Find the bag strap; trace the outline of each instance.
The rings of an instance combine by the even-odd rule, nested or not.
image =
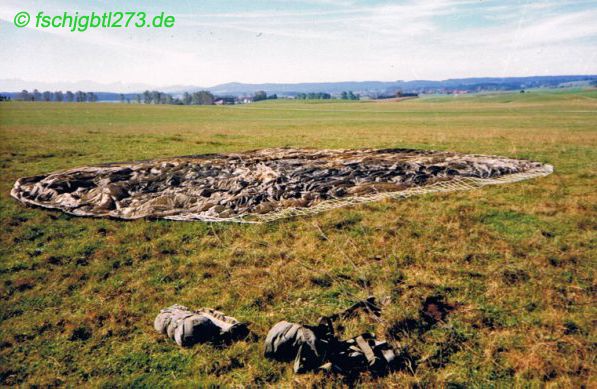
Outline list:
[[[350,307],[341,312],[320,318],[319,320],[320,324],[323,319],[327,319],[330,323],[336,320],[341,319],[345,319],[349,317],[356,311],[360,309],[369,314],[373,316],[373,318],[379,321],[381,317],[381,307],[377,306],[376,300],[374,296],[371,296],[366,299],[359,301],[355,303]]]
[[[376,363],[377,359],[373,351],[368,342],[364,339],[362,335],[355,337],[355,340],[357,344],[363,353],[367,360],[369,364],[369,366],[373,366]]]

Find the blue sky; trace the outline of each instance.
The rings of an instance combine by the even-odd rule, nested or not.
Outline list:
[[[161,86],[177,84],[207,86],[225,82],[316,82],[323,81],[440,79],[479,76],[499,76],[577,74],[597,74],[597,1],[484,1],[480,0],[374,1],[313,0],[301,1],[211,1],[207,0],[155,1],[58,1],[2,0],[0,7],[0,53],[6,60],[0,61],[0,79],[18,79],[57,83],[90,80],[101,83],[139,83]],[[15,28],[11,20],[18,11],[50,14],[119,11],[146,11],[149,16],[163,11],[177,18],[172,29],[92,29],[82,32],[57,29]]]

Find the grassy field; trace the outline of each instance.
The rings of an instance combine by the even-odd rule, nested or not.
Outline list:
[[[596,230],[597,90],[568,92],[541,92],[418,99],[391,103],[361,102],[301,102],[279,101],[232,107],[165,106],[10,102],[0,104],[0,297],[0,384],[127,386],[221,384],[327,385],[342,382],[342,377],[292,374],[292,366],[263,359],[263,339],[270,326],[282,319],[312,323],[321,315],[333,313],[370,294],[390,301],[384,308],[382,325],[362,317],[344,323],[346,336],[369,330],[408,350],[414,368],[377,379],[362,375],[360,384],[414,385],[521,386],[546,383],[564,387],[595,386],[595,289]],[[18,177],[88,164],[215,152],[237,151],[272,146],[302,146],[319,148],[406,147],[493,154],[533,159],[554,165],[556,173],[544,178],[468,192],[428,195],[401,201],[386,201],[261,225],[187,223],[143,220],[131,222],[71,217],[61,213],[24,207],[9,197],[10,188]],[[249,323],[260,340],[238,342],[224,349],[202,344],[185,350],[154,332],[152,322],[159,309],[174,303],[214,307]],[[430,326],[419,316],[421,301],[437,294],[456,308],[443,320]]]

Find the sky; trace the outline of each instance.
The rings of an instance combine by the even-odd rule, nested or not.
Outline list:
[[[505,77],[509,76],[597,74],[597,0],[541,1],[426,0],[422,1],[262,0],[94,1],[61,1],[1,0],[0,10],[0,80],[14,79],[52,83],[58,86],[82,80],[111,85],[122,91],[135,88],[134,84],[158,86],[209,86],[229,82],[261,83],[266,82],[321,82],[377,80],[386,81],[424,79],[432,80],[484,76]],[[173,28],[96,28],[81,32],[71,32],[65,28],[35,28],[34,16],[40,11],[52,15],[114,11],[145,11],[149,17],[163,12],[176,18]],[[14,27],[13,18],[20,10],[32,14],[32,22],[25,28]]]

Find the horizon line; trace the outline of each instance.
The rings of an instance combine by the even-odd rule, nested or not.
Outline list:
[[[110,86],[112,84],[120,84],[123,86],[133,86],[137,84],[143,85],[144,88],[150,87],[159,90],[159,88],[188,87],[210,89],[220,86],[233,84],[248,85],[262,85],[266,84],[277,85],[325,84],[358,83],[376,82],[383,83],[398,83],[421,82],[427,81],[434,82],[441,82],[455,80],[482,79],[493,79],[498,80],[522,78],[557,77],[597,77],[597,74],[561,74],[539,75],[523,75],[501,76],[478,76],[435,79],[428,79],[424,78],[416,79],[407,79],[381,80],[377,79],[330,81],[317,81],[283,82],[272,81],[262,82],[254,82],[232,81],[218,83],[210,86],[195,85],[191,84],[186,85],[182,84],[171,84],[158,86],[135,81],[131,82],[116,81],[110,82],[103,82],[85,79],[74,81],[48,81],[26,80],[18,78],[6,78],[0,79],[0,82],[18,82],[29,83],[52,84],[61,84],[94,83],[100,85]],[[2,90],[2,92],[19,92],[26,88],[20,88],[20,90]],[[97,90],[95,92],[112,93],[121,93]],[[135,93],[144,91],[137,91],[135,92],[121,92],[124,93]]]

